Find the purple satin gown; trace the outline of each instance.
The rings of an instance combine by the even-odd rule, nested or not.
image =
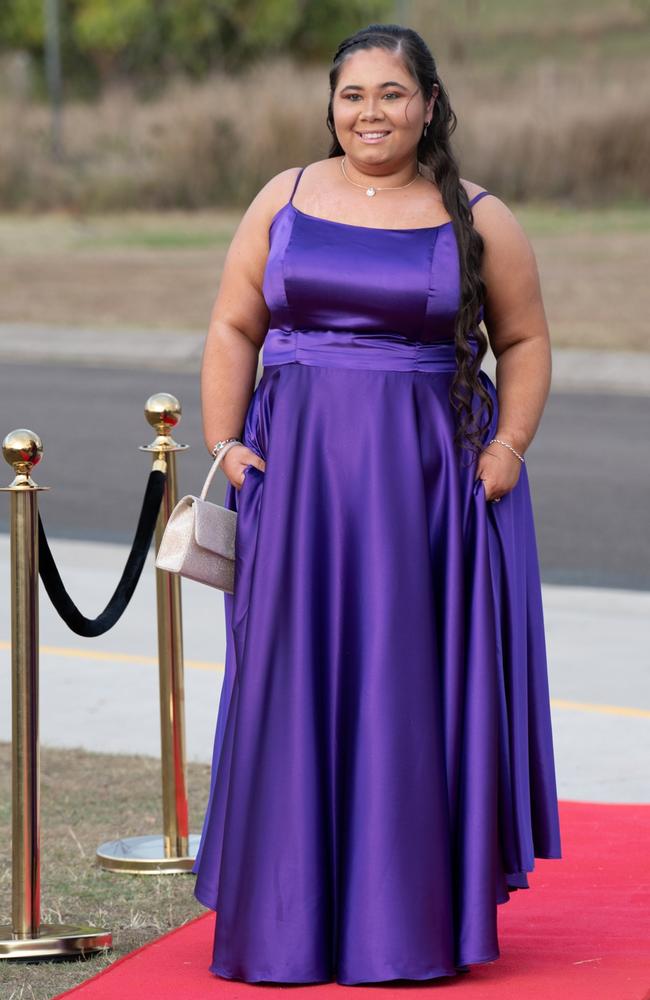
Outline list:
[[[211,790],[195,872],[197,899],[217,912],[212,973],[246,981],[358,983],[455,975],[459,966],[498,958],[497,907],[516,889],[527,888],[535,858],[561,858],[560,836],[539,567],[526,465],[514,489],[497,504],[488,502],[474,462],[452,448],[453,416],[447,393],[454,369],[453,325],[461,286],[453,224],[413,229],[378,229],[324,220],[296,209],[293,195],[272,220],[263,290],[272,321],[263,347],[264,370],[247,410],[243,441],[267,462],[265,473],[250,465],[240,491],[228,483],[225,505],[238,511],[235,594],[224,595],[227,636],[225,675],[217,719]],[[498,411],[495,385],[483,371],[481,381],[495,400],[495,414],[484,443],[495,434]]]

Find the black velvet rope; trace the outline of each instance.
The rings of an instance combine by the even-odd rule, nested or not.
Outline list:
[[[39,514],[38,532],[39,556],[39,573],[51,602],[60,616],[74,633],[86,637],[96,637],[110,630],[122,615],[129,603],[139,579],[149,550],[164,491],[166,476],[164,472],[153,470],[149,476],[133,543],[120,580],[105,609],[94,619],[86,618],[78,609],[68,594],[60,576],[47,540],[44,528]]]

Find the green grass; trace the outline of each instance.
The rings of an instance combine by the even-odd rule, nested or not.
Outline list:
[[[128,249],[142,249],[167,250],[220,248],[228,245],[233,235],[233,229],[220,230],[213,233],[203,232],[195,232],[184,228],[162,230],[155,232],[127,228],[123,231],[110,235],[90,237],[81,235],[76,242],[76,248],[80,250],[96,250],[121,248]]]
[[[54,213],[36,216],[7,214],[0,215],[0,253],[14,256],[32,252],[85,252],[146,249],[163,251],[226,249],[230,242],[239,219],[237,211],[228,213],[209,210],[192,213],[171,212],[131,213],[127,212],[108,215],[90,215],[80,218]],[[531,235],[561,235],[575,233],[650,233],[650,204],[641,200],[591,208],[577,208],[569,204],[551,203],[507,203]]]
[[[62,212],[13,214],[5,213],[0,215],[0,253],[14,256],[29,253],[135,250],[173,251],[184,250],[223,250],[229,245],[240,216],[237,211],[203,210],[194,213],[175,211],[129,212],[76,214],[67,214]]]
[[[630,202],[611,206],[588,209],[576,209],[569,205],[547,204],[527,204],[519,206],[510,203],[511,209],[531,236],[560,236],[580,233],[598,235],[613,232],[620,233],[638,233],[647,234],[650,230],[650,205],[646,202]]]

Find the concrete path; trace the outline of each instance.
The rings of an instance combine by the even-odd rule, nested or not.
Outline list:
[[[0,325],[0,361],[41,362],[94,366],[102,365],[139,370],[147,369],[191,373],[199,371],[205,334],[189,331],[108,330],[5,323]],[[600,391],[650,396],[650,342],[649,353],[579,349],[555,348],[553,352],[553,390],[558,391]],[[483,364],[484,369],[494,381],[495,357],[488,351]]]
[[[544,585],[543,590],[559,798],[602,802],[650,802],[650,693],[648,682],[650,663],[650,592]],[[59,620],[41,586],[41,739],[44,746],[80,747],[99,752],[136,753],[159,757],[160,750],[153,558],[151,554],[133,600],[119,624],[105,636],[97,639],[79,639]],[[183,594],[186,676],[187,755],[191,761],[210,761],[223,670],[224,648],[223,594],[185,580]],[[125,545],[49,539],[66,586],[84,613],[94,617],[110,597],[128,552]],[[10,677],[9,538],[0,536],[0,741],[11,739]]]

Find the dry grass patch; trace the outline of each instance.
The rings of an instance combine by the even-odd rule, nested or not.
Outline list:
[[[133,87],[113,85],[94,104],[71,99],[64,112],[64,158],[58,163],[48,155],[48,108],[18,95],[0,97],[0,204],[7,210],[75,209],[95,211],[243,206],[269,177],[280,170],[326,156],[331,138],[325,123],[328,95],[327,65],[302,66],[285,57],[257,64],[235,78],[216,74],[196,85],[177,78],[149,102],[140,101]],[[646,11],[609,12],[606,18],[584,13],[585,23],[570,23],[565,9],[542,26],[537,8],[522,22],[514,15],[491,30],[487,11],[469,17],[464,5],[455,4],[461,21],[446,32],[433,29],[430,11],[423,18],[423,33],[430,42],[460,125],[451,139],[466,175],[512,199],[567,197],[583,205],[650,195],[650,70],[645,51],[650,14]]]
[[[113,935],[113,952],[83,960],[29,964],[0,961],[0,997],[17,1000],[49,1000],[99,971],[115,959],[163,933],[207,912],[193,897],[194,875],[139,876],[115,874],[101,870],[93,861],[98,844],[117,837],[161,833],[160,765],[155,759],[145,757],[95,754],[79,750],[41,749],[42,825],[42,922],[87,923],[109,929]],[[10,745],[0,745],[0,923],[10,923],[11,908],[10,809]],[[209,765],[189,764],[188,779],[191,830],[199,833],[209,789]]]

